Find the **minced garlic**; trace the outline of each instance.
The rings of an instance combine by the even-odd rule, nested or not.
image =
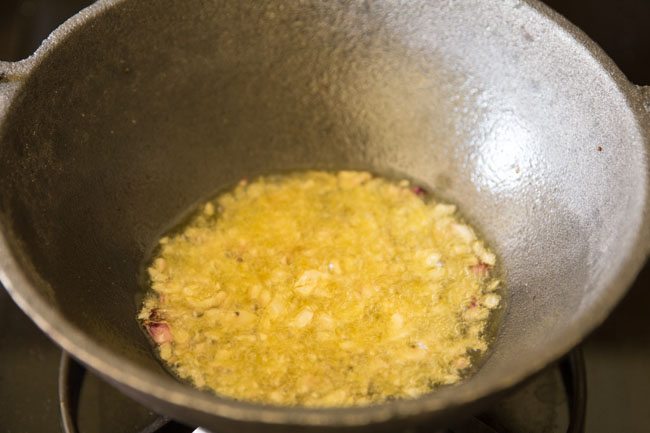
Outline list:
[[[153,290],[138,316],[159,348],[159,355],[179,377],[190,380],[194,385],[236,399],[283,405],[326,406],[364,405],[392,398],[416,397],[440,385],[456,383],[470,364],[470,353],[486,351],[485,329],[490,310],[499,306],[498,281],[489,275],[497,259],[470,227],[458,219],[455,206],[423,199],[424,191],[406,181],[394,183],[364,172],[346,171],[335,173],[313,171],[241,182],[235,189],[204,205],[201,212],[180,233],[163,238],[157,255],[148,270]]]

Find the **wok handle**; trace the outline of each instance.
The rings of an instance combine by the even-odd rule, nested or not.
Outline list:
[[[644,106],[645,108],[648,112],[650,115],[650,105],[648,105],[650,102],[650,85],[639,85],[641,86],[637,86],[640,91],[642,95],[642,99],[646,99],[643,101],[645,105]]]
[[[650,141],[650,85],[646,86],[637,86],[640,94],[640,99],[643,111],[645,111],[646,117],[646,124],[644,125],[647,132]]]
[[[642,107],[641,106],[642,110],[645,114],[645,124],[641,126],[645,126],[646,139],[648,144],[646,151],[647,157],[650,161],[650,85],[648,86],[638,86],[640,94],[640,99]],[[646,255],[650,260],[650,228],[649,228],[645,234],[646,238],[645,240],[646,242]],[[650,213],[645,217],[650,219]],[[650,226],[650,221],[646,224]],[[650,188],[650,184],[648,187]],[[650,178],[650,172],[649,175]]]
[[[31,61],[29,59],[17,62],[8,62],[0,61],[0,126],[17,90],[25,80],[29,72]]]

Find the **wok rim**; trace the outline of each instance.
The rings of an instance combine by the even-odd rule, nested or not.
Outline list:
[[[199,391],[180,383],[159,384],[154,374],[104,347],[67,320],[58,310],[50,307],[25,268],[21,266],[17,254],[6,235],[4,225],[0,233],[0,281],[17,304],[44,332],[68,353],[107,379],[135,392],[187,410],[243,422],[256,422],[276,425],[354,427],[425,414],[430,416],[471,404],[509,389],[533,375],[568,352],[605,319],[621,299],[645,261],[649,227],[650,204],[648,200],[650,177],[647,151],[645,161],[646,172],[641,205],[634,216],[635,226],[626,245],[627,253],[622,259],[610,286],[600,298],[586,309],[582,319],[567,327],[565,333],[554,340],[545,354],[532,363],[515,368],[498,380],[470,386],[459,385],[450,392],[435,392],[416,399],[395,401],[366,407],[331,408],[278,407],[236,401]],[[559,14],[537,0],[523,0],[522,4],[532,9],[541,20],[548,20],[549,24],[570,38],[569,42],[585,49],[588,54],[608,75],[634,115],[647,150],[650,146],[650,130],[642,124],[646,119],[640,94],[603,50],[583,32]],[[69,19],[52,32],[31,57],[15,63],[0,62],[11,73],[26,79],[40,62],[70,34],[105,12],[128,0],[99,0]]]

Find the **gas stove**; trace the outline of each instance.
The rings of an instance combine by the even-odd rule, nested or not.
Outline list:
[[[492,433],[521,432],[540,433],[569,432],[573,433],[583,431],[585,410],[586,382],[584,363],[581,352],[577,349],[559,363],[534,379],[524,387],[483,414],[461,421],[443,433]],[[64,433],[108,432],[141,433],[201,433],[202,430],[186,426],[154,413],[127,398],[85,369],[66,354],[62,354],[58,364],[58,397],[61,428]],[[431,432],[425,425],[410,432]]]
[[[647,369],[650,364],[650,329],[646,306],[650,304],[650,266],[647,265],[626,297],[607,322],[577,349],[483,413],[460,421],[447,429],[445,433],[545,433],[566,432],[607,433],[615,431],[637,433],[650,432],[650,376]],[[195,426],[186,426],[155,413],[131,400],[71,359],[43,335],[0,288],[0,433],[175,433],[201,431]],[[546,0],[549,5],[564,14],[599,43],[631,79],[639,84],[650,84],[650,33],[646,30],[650,17],[650,2],[646,0]],[[3,0],[0,4],[0,60],[17,60],[32,52],[43,37],[63,20],[92,1],[86,0]],[[424,425],[414,431],[432,431]]]
[[[81,433],[179,433],[201,432],[196,427],[184,425],[157,414],[133,401],[83,367],[49,341],[13,303],[5,292],[0,292],[0,405],[0,432]],[[565,358],[531,380],[510,396],[505,398],[484,413],[461,421],[447,429],[444,433],[531,433],[584,432],[586,400],[586,375],[584,361],[580,350],[575,350]],[[424,425],[412,432],[432,431]]]

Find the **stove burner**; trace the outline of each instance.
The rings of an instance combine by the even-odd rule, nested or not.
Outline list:
[[[129,433],[190,433],[196,430],[157,414],[137,404],[88,371],[64,352],[62,352],[59,368],[58,391],[61,425],[64,433],[95,433],[99,431],[109,431]]]
[[[577,348],[572,351],[559,365],[562,373],[564,385],[568,396],[568,401],[570,410],[569,425],[567,429],[567,433],[583,433],[585,429],[587,390],[586,370],[585,363],[581,349]]]
[[[467,419],[439,433],[482,433],[555,432],[584,433],[586,402],[586,375],[584,361],[580,349],[576,349],[558,363],[558,369],[549,369],[514,394],[484,413]],[[191,428],[150,411],[135,403],[89,372],[63,352],[61,358],[59,372],[59,402],[62,428],[65,433],[94,433],[99,430],[98,424],[102,425],[101,431],[118,431],[127,433],[207,433],[200,429]],[[431,431],[426,425],[409,430],[414,433]],[[558,406],[564,406],[566,414],[558,414]],[[537,414],[540,419],[535,419],[533,414]],[[557,399],[558,392],[564,394]]]

